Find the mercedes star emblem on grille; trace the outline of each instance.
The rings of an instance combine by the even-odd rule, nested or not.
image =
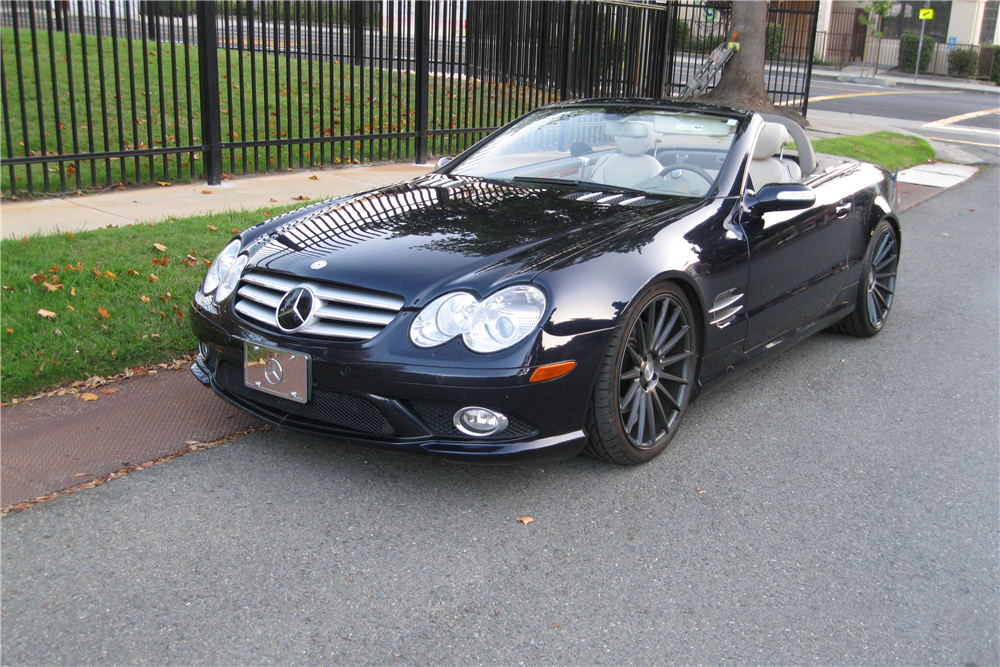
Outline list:
[[[283,331],[289,333],[295,332],[309,322],[316,306],[316,297],[308,287],[299,286],[286,293],[279,304],[276,313],[277,326]]]

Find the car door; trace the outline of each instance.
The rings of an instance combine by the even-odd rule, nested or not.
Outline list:
[[[815,204],[806,210],[769,212],[753,219],[744,213],[742,225],[749,244],[750,268],[747,301],[748,326],[744,349],[749,350],[767,343],[802,324],[815,319],[826,311],[843,286],[847,268],[851,236],[857,224],[853,193],[847,191],[834,180],[813,187],[816,197]]]

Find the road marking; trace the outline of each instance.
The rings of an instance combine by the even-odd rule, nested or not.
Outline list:
[[[870,92],[823,96],[809,98],[808,102],[811,103],[836,99],[885,95],[926,94],[958,94],[965,91],[892,91],[890,92]],[[792,101],[784,101],[786,102],[775,103],[775,106],[785,106],[795,103]]]
[[[938,128],[960,122],[966,120],[996,113],[1000,113],[1000,108],[995,109],[972,112],[943,119],[925,124],[921,127],[930,128]]]
[[[941,129],[950,132],[960,132],[982,134],[993,136],[1000,136],[1000,130],[993,130],[962,126],[941,126],[932,128],[925,125],[923,128],[932,129]]]
[[[1000,145],[996,144],[984,143],[978,142],[964,141],[953,139],[948,139],[937,137],[927,137],[930,139],[940,141],[946,143],[955,143],[988,147],[996,148],[1000,147]]]
[[[857,97],[887,95],[920,94],[957,94],[965,91],[892,91],[882,92],[877,92],[852,93],[848,94],[823,96],[808,99],[810,103],[835,99],[839,99]]]

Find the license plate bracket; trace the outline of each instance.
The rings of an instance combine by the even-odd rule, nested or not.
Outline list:
[[[311,357],[307,354],[248,342],[244,342],[244,380],[247,387],[303,404],[309,402],[311,385]]]

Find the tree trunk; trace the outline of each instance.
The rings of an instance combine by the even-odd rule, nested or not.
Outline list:
[[[740,48],[726,64],[719,84],[701,99],[708,101],[746,109],[774,113],[774,107],[766,92],[764,73],[764,61],[765,57],[767,2],[759,0],[732,2],[730,30],[737,31]]]
[[[741,0],[732,2],[730,30],[737,31],[740,50],[734,54],[726,64],[718,85],[699,100],[703,101],[766,113],[777,114],[792,118],[804,126],[808,124],[800,114],[784,107],[775,107],[766,91],[764,68],[766,45],[767,2],[760,0]]]

